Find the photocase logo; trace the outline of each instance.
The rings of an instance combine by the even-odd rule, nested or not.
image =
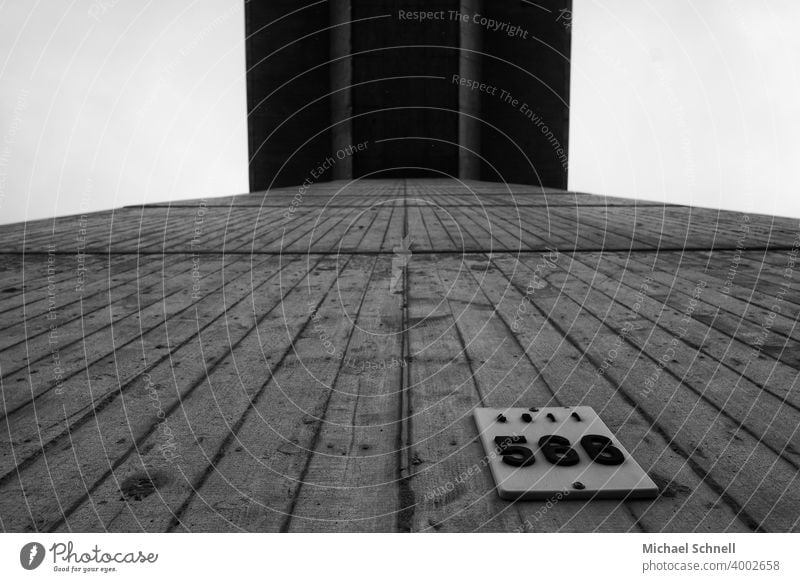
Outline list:
[[[45,549],[42,544],[35,542],[30,542],[23,546],[20,552],[20,562],[23,568],[27,570],[33,570],[40,566],[45,557]]]
[[[390,294],[403,293],[402,282],[404,271],[410,261],[412,254],[411,250],[412,238],[410,234],[401,240],[400,245],[393,247],[394,255],[392,259],[392,273],[389,290]]]

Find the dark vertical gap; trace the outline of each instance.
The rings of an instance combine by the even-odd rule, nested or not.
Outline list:
[[[463,180],[476,180],[480,178],[481,162],[479,157],[481,149],[481,94],[463,85],[459,85],[458,99],[459,103],[459,160],[458,177]],[[483,28],[470,20],[466,22],[460,20],[459,53],[459,76],[463,79],[481,81],[481,58]],[[460,14],[480,14],[483,0],[460,0]]]

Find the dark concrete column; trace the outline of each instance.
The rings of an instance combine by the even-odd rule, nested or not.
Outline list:
[[[330,59],[331,41],[329,30],[331,18],[329,4],[324,3],[295,12],[303,5],[293,0],[253,0],[245,4],[246,32],[248,125],[250,160],[250,186],[253,191],[266,189],[269,185],[284,186],[300,184],[309,178],[315,181],[330,179],[330,170],[315,178],[310,175],[330,155],[332,142],[330,133],[331,105],[328,95],[331,85]]]
[[[570,44],[571,0],[539,0],[532,4],[511,0],[494,0],[484,3],[481,16],[496,24],[499,29],[484,28],[483,49],[487,54],[483,61],[483,79],[489,84],[498,87],[497,95],[484,95],[482,101],[482,117],[498,130],[483,126],[482,151],[497,171],[484,164],[481,175],[483,180],[518,182],[560,188],[567,188],[569,122]]]
[[[354,24],[352,28],[353,66],[353,109],[356,116],[353,121],[353,138],[355,142],[369,141],[368,149],[354,157],[354,174],[360,177],[379,170],[382,176],[441,176],[440,171],[453,176],[458,174],[458,147],[437,140],[445,140],[457,144],[459,139],[458,86],[452,82],[452,76],[459,71],[459,22],[450,17],[450,12],[459,10],[460,0],[351,0]],[[416,20],[413,13],[440,13],[444,18]]]
[[[571,0],[539,0],[535,3],[511,0],[337,0],[304,8],[290,0],[254,0],[246,4],[249,127],[251,188],[256,191],[267,187],[378,174],[385,176],[459,175],[464,178],[537,184],[563,188],[567,186]],[[354,143],[367,146],[338,159],[324,173],[316,170],[339,150],[352,152]],[[491,93],[476,91],[454,81],[454,75],[493,88]],[[476,154],[488,158],[481,163]]]

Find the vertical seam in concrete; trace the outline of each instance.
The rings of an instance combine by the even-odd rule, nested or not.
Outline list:
[[[409,289],[409,269],[406,263],[403,274],[402,317],[403,338],[401,342],[403,358],[407,358],[407,367],[400,366],[400,384],[399,415],[400,429],[398,433],[397,453],[398,457],[398,511],[396,525],[398,532],[413,532],[413,522],[416,506],[415,494],[410,482],[412,476],[412,457],[411,444],[412,432],[409,388],[412,363],[409,348],[408,317]],[[403,241],[408,235],[408,223],[407,180],[403,179],[403,206],[404,210]]]

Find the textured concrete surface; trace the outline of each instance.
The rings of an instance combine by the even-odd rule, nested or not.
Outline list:
[[[0,339],[0,527],[6,531],[239,531],[797,531],[800,511],[797,373],[800,303],[796,265],[800,231],[796,220],[663,205],[524,186],[442,180],[384,180],[330,183],[233,197],[148,206],[1,227]],[[475,406],[534,406],[591,405],[662,489],[653,501],[509,503],[497,498],[470,415]]]

